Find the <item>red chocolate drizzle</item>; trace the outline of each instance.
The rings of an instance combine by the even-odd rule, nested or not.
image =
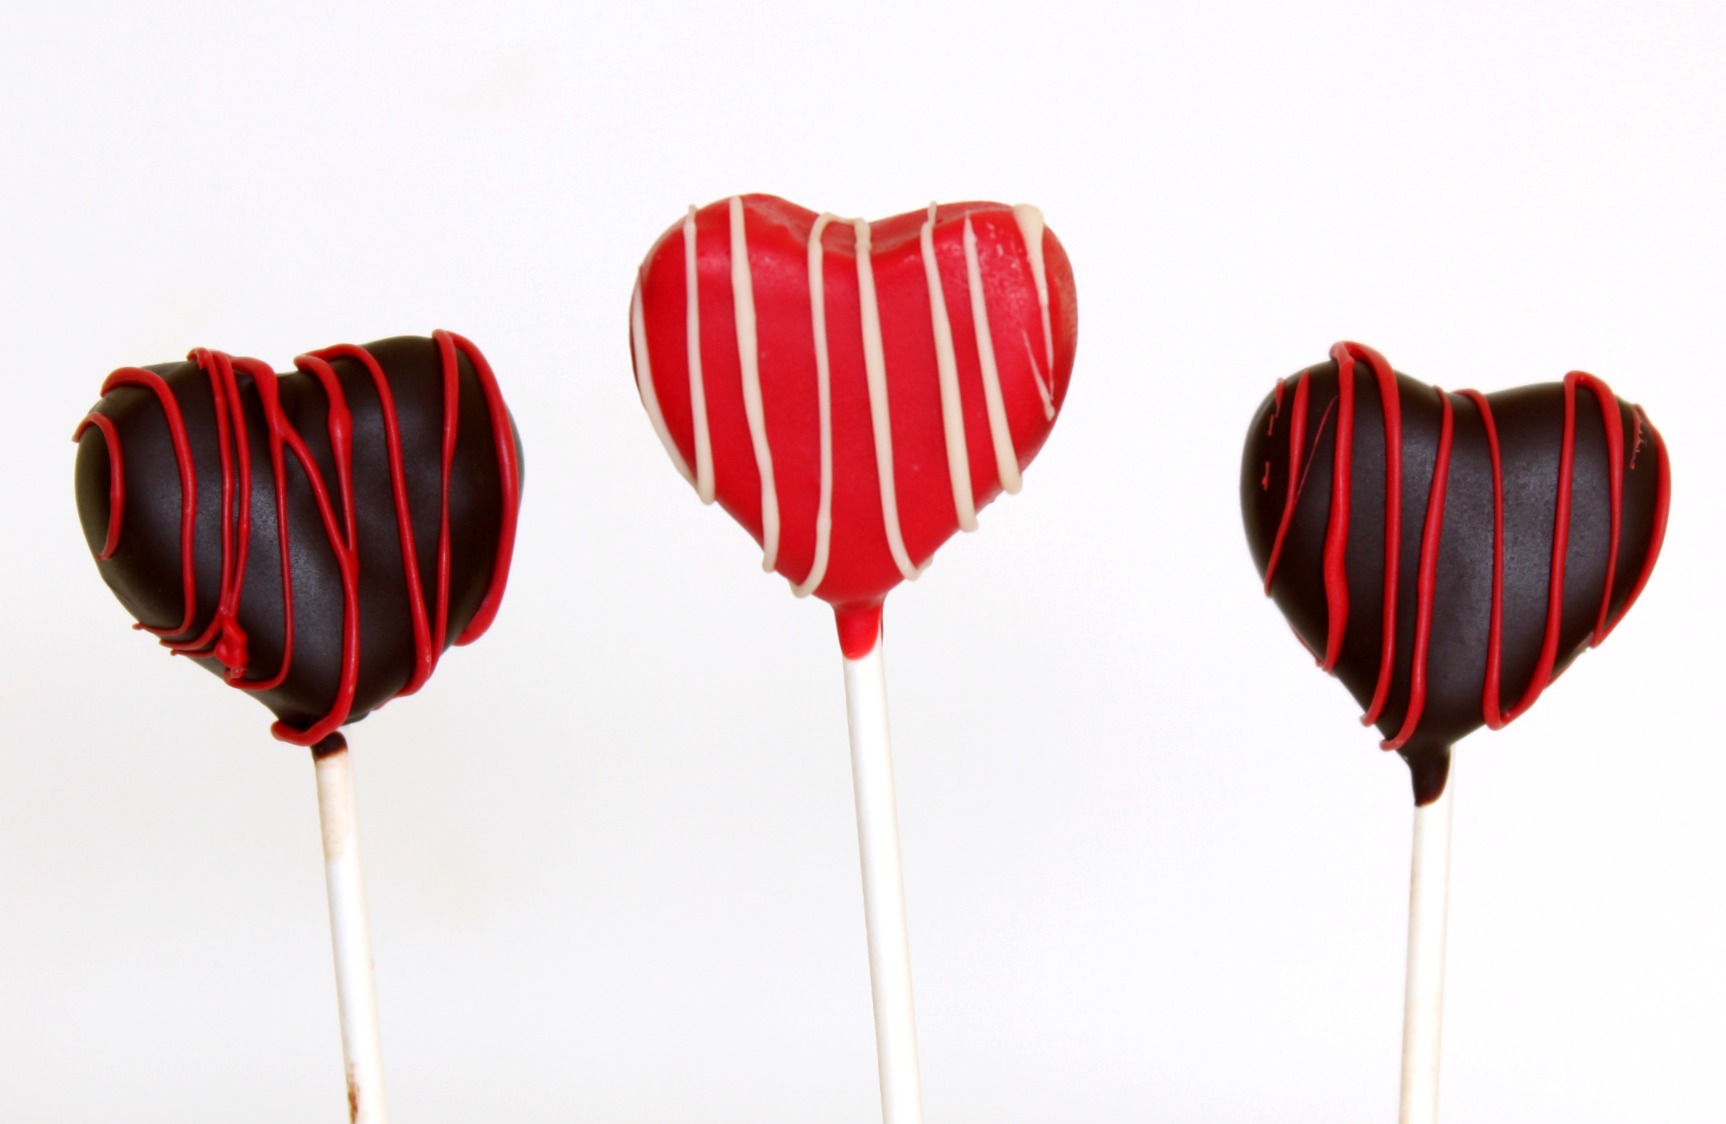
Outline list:
[[[188,357],[208,379],[214,402],[221,475],[220,578],[215,612],[202,632],[189,637],[197,611],[195,528],[198,504],[190,434],[174,394],[160,374],[134,366],[114,371],[102,385],[103,396],[120,387],[139,387],[154,393],[168,427],[178,468],[181,500],[180,548],[185,616],[176,626],[135,625],[158,636],[174,654],[218,660],[230,685],[251,692],[273,690],[288,677],[294,658],[293,572],[285,462],[291,453],[311,491],[340,576],[343,629],[339,684],[324,716],[304,728],[278,720],[270,730],[277,739],[304,746],[318,746],[350,719],[361,670],[359,591],[362,559],[358,555],[353,470],[353,417],[331,360],[355,360],[370,374],[381,408],[406,593],[412,621],[414,657],[412,672],[396,696],[417,692],[434,670],[447,641],[451,549],[450,490],[457,431],[460,372],[458,354],[466,357],[481,387],[490,416],[501,490],[501,523],[492,577],[483,599],[455,643],[465,645],[483,634],[495,618],[508,578],[520,499],[520,467],[512,427],[494,374],[480,351],[460,335],[438,330],[433,336],[441,361],[444,392],[440,523],[436,577],[436,613],[427,616],[421,562],[412,532],[401,434],[390,385],[376,359],[364,348],[344,344],[299,356],[294,365],[318,381],[328,400],[327,435],[336,471],[330,481],[281,406],[276,374],[263,362],[196,348]],[[274,487],[284,630],[282,662],[269,676],[251,673],[246,634],[238,620],[250,546],[252,481],[250,452],[237,372],[248,376],[260,399]],[[76,429],[74,441],[93,425],[102,431],[110,456],[112,500],[107,541],[97,560],[109,559],[120,543],[125,499],[119,435],[111,419],[93,409]]]

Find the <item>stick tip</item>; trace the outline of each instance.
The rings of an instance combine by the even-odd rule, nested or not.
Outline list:
[[[881,636],[884,599],[858,604],[835,605],[836,620],[841,649],[845,659],[858,660],[867,657],[874,649]]]
[[[1411,742],[1398,750],[1410,768],[1414,798],[1416,806],[1427,806],[1437,801],[1443,794],[1447,785],[1451,761],[1451,745],[1447,743],[1417,743]]]

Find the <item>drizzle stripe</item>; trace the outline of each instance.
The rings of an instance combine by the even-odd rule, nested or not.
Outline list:
[[[1441,409],[1441,423],[1420,550],[1417,584],[1417,615],[1411,664],[1408,706],[1402,726],[1395,736],[1381,743],[1383,749],[1399,749],[1412,737],[1422,715],[1426,699],[1429,648],[1436,586],[1436,572],[1443,525],[1453,442],[1453,409],[1448,395],[1437,388]]]
[[[958,524],[963,531],[975,531],[977,523],[971,484],[962,404],[958,382],[956,354],[933,242],[933,233],[938,207],[932,202],[920,231],[920,253],[927,283],[942,411],[943,429],[950,481]]]
[[[825,575],[830,553],[832,524],[831,507],[833,480],[830,358],[827,335],[822,241],[826,227],[836,216],[824,212],[817,218],[809,237],[807,256],[811,314],[817,377],[820,462],[819,503],[815,526],[816,540],[812,566],[803,583],[792,586],[797,597],[806,597],[818,588]]]
[[[487,405],[493,443],[498,459],[501,520],[491,579],[487,591],[476,610],[454,642],[458,647],[470,644],[485,634],[494,623],[507,587],[518,532],[521,484],[520,454],[509,412],[494,372],[485,356],[469,339],[455,332],[434,330],[433,339],[449,339],[468,359]],[[452,379],[460,374],[452,356],[450,371]]]
[[[697,251],[696,208],[691,204],[683,224],[686,294],[686,342],[694,447],[696,459],[696,484],[698,495],[704,504],[711,504],[715,498],[714,472],[702,366]]]
[[[1332,347],[1331,356],[1338,368],[1338,427],[1335,441],[1331,504],[1323,557],[1323,570],[1327,602],[1327,641],[1320,664],[1327,672],[1333,670],[1339,658],[1349,605],[1346,565],[1346,548],[1350,518],[1352,455],[1354,428],[1354,387],[1352,355],[1345,344]]]
[[[97,556],[97,562],[111,558],[118,547],[122,527],[125,492],[121,447],[117,430],[112,420],[105,415],[92,411],[80,423],[72,437],[76,442],[88,427],[95,426],[102,434],[109,458],[110,466],[109,519],[104,546]]]
[[[918,574],[905,549],[897,508],[888,390],[882,330],[871,259],[872,247],[870,226],[867,220],[857,219],[852,222],[855,233],[863,348],[884,525],[890,553],[906,580],[914,580]]]
[[[760,376],[757,326],[742,197],[735,196],[730,199],[730,235],[734,312],[745,412],[761,482],[762,529],[764,553],[762,569],[771,572],[776,566],[779,534],[779,511],[770,446],[767,439]]]
[[[967,277],[976,342],[999,483],[1005,493],[1016,494],[1023,485],[1006,413],[988,316],[987,300],[982,278],[976,237],[971,220],[968,215],[963,222],[963,240],[967,269]]]
[[[234,675],[228,679],[230,685],[249,691],[269,691],[284,682],[291,669],[295,634],[291,577],[292,573],[290,525],[287,488],[275,486],[278,555],[283,611],[283,654],[277,673],[269,679],[249,679]],[[250,376],[261,403],[264,426],[268,435],[272,480],[279,482],[285,479],[285,458],[284,454],[286,419],[280,407],[277,377],[268,365],[254,359],[233,359],[234,365]]]
[[[154,393],[162,408],[170,433],[179,473],[182,497],[181,526],[182,577],[185,615],[178,626],[164,628],[140,623],[135,627],[161,637],[169,637],[189,632],[196,614],[195,543],[195,526],[197,506],[197,487],[188,434],[178,403],[165,381],[155,373],[136,366],[113,371],[103,383],[100,393],[103,397],[120,386],[140,387]]]
[[[1350,345],[1351,352],[1367,361],[1377,379],[1382,411],[1386,452],[1386,489],[1384,522],[1385,548],[1381,664],[1373,701],[1362,721],[1366,726],[1376,722],[1387,698],[1394,664],[1396,621],[1400,564],[1400,536],[1402,517],[1402,471],[1403,453],[1400,396],[1394,373],[1380,354],[1361,345]]]
[[[1590,644],[1596,647],[1604,637],[1614,581],[1621,526],[1624,455],[1622,418],[1614,395],[1606,384],[1585,373],[1577,372],[1578,384],[1589,386],[1595,392],[1601,407],[1608,463],[1608,476],[1610,515],[1609,544],[1602,598]]]
[[[1053,345],[1049,293],[1043,243],[1045,224],[1041,211],[1031,204],[1018,204],[1013,207],[1013,214],[1022,235],[1039,303],[1044,338],[1046,366],[1052,374],[1054,368]]]

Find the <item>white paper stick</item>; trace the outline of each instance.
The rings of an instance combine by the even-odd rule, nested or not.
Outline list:
[[[382,1074],[381,1044],[373,964],[357,836],[352,767],[345,739],[337,732],[313,748],[334,953],[338,1001],[350,1116],[352,1124],[386,1124],[387,1112]]]
[[[1438,800],[1415,809],[1414,822],[1400,1109],[1400,1124],[1436,1124],[1438,1108],[1450,846],[1455,775],[1451,776]]]
[[[889,734],[881,638],[879,634],[870,653],[860,659],[844,659],[844,668],[869,958],[875,1020],[882,1111],[885,1124],[922,1124],[922,1111],[912,983]]]

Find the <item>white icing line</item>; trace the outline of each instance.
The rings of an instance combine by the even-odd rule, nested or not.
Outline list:
[[[1051,420],[1056,416],[1051,387],[1044,379],[1027,332],[1022,331],[1021,333],[1029,366],[1043,402],[1046,419]]]
[[[766,433],[760,377],[757,326],[742,200],[740,196],[730,198],[731,263],[735,322],[745,410],[761,482],[762,531],[764,552],[762,568],[771,572],[776,565],[779,534],[779,514],[771,453]]]
[[[691,205],[683,223],[686,294],[686,340],[696,472],[694,481],[701,503],[712,504],[715,498],[714,472],[702,366],[696,243],[696,208]]]
[[[964,531],[975,531],[977,523],[971,484],[962,403],[958,382],[956,356],[941,278],[935,257],[933,231],[938,208],[932,201],[920,233],[920,248],[929,294],[930,310],[936,354],[944,434],[950,480],[959,526]]]
[[[816,220],[808,241],[808,269],[812,324],[816,361],[820,444],[820,487],[814,559],[805,581],[792,587],[796,596],[805,598],[817,589],[824,578],[829,559],[832,527],[831,504],[833,483],[830,361],[826,328],[822,238],[827,225],[837,217],[824,212]]]
[[[1046,368],[1052,373],[1054,365],[1050,305],[1043,245],[1045,223],[1041,211],[1032,204],[1019,204],[1014,206],[1013,213],[1023,237],[1040,307],[1045,347]]]
[[[696,480],[671,437],[660,407],[653,378],[642,304],[641,276],[639,270],[631,301],[631,325],[635,373],[642,402],[655,431],[671,458],[678,472],[694,487]]]
[[[982,279],[976,236],[969,216],[964,219],[963,239],[967,268],[967,276],[976,341],[999,481],[1004,492],[1015,495],[1021,488],[1022,480],[1006,414],[988,316],[987,301]]]
[[[914,580],[918,574],[905,549],[897,509],[887,381],[882,330],[871,260],[871,234],[868,220],[858,219],[852,221],[855,233],[863,348],[885,532],[892,557],[906,580]]]

